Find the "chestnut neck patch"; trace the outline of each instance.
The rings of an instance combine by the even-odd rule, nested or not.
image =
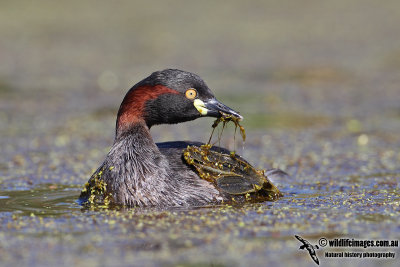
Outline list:
[[[129,90],[120,106],[117,117],[117,132],[121,129],[128,128],[130,125],[145,121],[144,120],[145,105],[147,101],[155,99],[164,94],[179,94],[179,92],[177,91],[162,85],[157,85],[153,86],[147,85],[137,87]]]

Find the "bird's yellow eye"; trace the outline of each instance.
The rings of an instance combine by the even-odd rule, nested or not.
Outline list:
[[[195,99],[197,95],[197,91],[195,89],[191,88],[187,90],[186,90],[185,94],[186,98],[187,98],[191,100]]]

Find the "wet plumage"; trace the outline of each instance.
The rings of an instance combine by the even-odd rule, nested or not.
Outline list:
[[[143,207],[194,206],[219,203],[232,200],[232,196],[209,182],[199,177],[194,168],[184,161],[182,151],[192,143],[180,142],[170,142],[155,144],[150,134],[150,128],[154,125],[168,123],[178,123],[196,119],[202,116],[220,117],[224,113],[240,118],[239,114],[216,100],[212,92],[201,78],[195,74],[179,70],[168,69],[161,71],[155,72],[131,88],[122,102],[117,116],[115,140],[103,163],[91,177],[83,190],[79,199],[81,203],[106,201],[112,204]],[[213,148],[225,153],[229,153],[229,151],[219,148]],[[94,190],[100,182],[104,188]],[[244,195],[235,197],[244,199]]]

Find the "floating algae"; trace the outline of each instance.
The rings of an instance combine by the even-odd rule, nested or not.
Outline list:
[[[222,113],[222,116],[215,121],[212,126],[213,129],[208,143],[200,146],[191,145],[186,148],[183,153],[184,158],[188,164],[193,166],[196,170],[201,178],[213,183],[223,192],[236,196],[244,196],[249,199],[260,201],[265,200],[275,200],[282,195],[276,186],[271,183],[264,173],[264,170],[257,170],[246,161],[234,152],[225,153],[228,151],[217,147],[213,147],[210,142],[215,129],[219,123],[223,122],[223,130],[228,122],[232,121],[236,125],[235,132],[238,127],[243,140],[246,138],[244,127],[239,123],[240,119],[236,117]]]
[[[94,173],[91,179],[85,184],[84,188],[81,193],[81,195],[83,195],[87,196],[87,200],[84,204],[87,206],[96,206],[100,208],[107,208],[110,206],[111,200],[111,195],[107,193],[107,185],[105,181],[101,179],[103,174],[103,168],[99,171]]]

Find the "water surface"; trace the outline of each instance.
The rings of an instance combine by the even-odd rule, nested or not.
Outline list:
[[[399,217],[400,207],[400,62],[399,1],[340,1],[273,1],[255,2],[233,1],[229,3],[171,1],[150,5],[146,2],[74,1],[63,2],[47,1],[4,1],[0,14],[0,90],[0,266],[310,266],[314,264],[294,235],[300,235],[316,245],[319,238],[400,239]],[[226,206],[157,210],[126,209],[122,210],[84,209],[75,202],[82,187],[104,158],[113,141],[116,112],[125,93],[132,85],[152,72],[167,67],[179,68],[199,73],[221,101],[242,113],[247,136],[244,148],[240,142],[234,143],[233,128],[227,128],[220,145],[237,151],[258,168],[280,168],[289,173],[291,177],[272,180],[285,195],[276,201],[238,206]],[[157,126],[150,129],[155,141],[185,140],[208,141],[213,119],[204,118],[179,125]],[[390,249],[398,254],[395,260],[326,259],[323,249],[316,251],[322,266],[348,265],[355,266],[397,266],[400,250]]]

